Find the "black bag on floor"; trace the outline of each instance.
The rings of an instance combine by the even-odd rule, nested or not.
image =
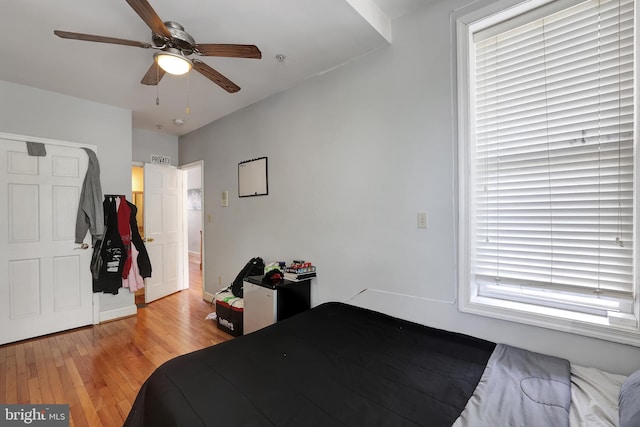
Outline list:
[[[263,275],[265,266],[263,259],[259,257],[254,257],[244,266],[230,286],[232,292],[234,296],[239,297],[243,297],[243,279],[249,276]]]

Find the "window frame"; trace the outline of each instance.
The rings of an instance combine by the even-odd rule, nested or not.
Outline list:
[[[516,19],[523,13],[537,8],[542,16],[583,2],[585,0],[534,0],[530,1],[514,0],[503,0],[474,10],[463,10],[452,17],[456,54],[452,57],[457,74],[457,140],[458,172],[457,176],[458,204],[458,309],[463,312],[552,329],[636,346],[640,346],[640,287],[638,282],[639,260],[637,246],[640,242],[639,221],[634,224],[633,238],[635,242],[633,255],[634,299],[631,314],[611,314],[604,316],[593,313],[566,310],[545,305],[536,305],[529,301],[504,300],[489,292],[489,296],[480,296],[480,284],[476,283],[473,267],[475,248],[473,190],[470,180],[475,162],[475,145],[471,124],[475,122],[471,96],[474,92],[473,65],[473,37],[474,33],[509,19]],[[634,184],[633,195],[634,218],[639,218],[638,145],[638,102],[639,86],[638,53],[634,57]],[[634,0],[634,34],[636,40],[640,40],[638,1]]]

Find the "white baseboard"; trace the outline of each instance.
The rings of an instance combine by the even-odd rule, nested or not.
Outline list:
[[[203,294],[203,299],[208,302],[209,302],[210,304],[214,297],[214,294],[211,293],[206,291]]]
[[[128,306],[110,310],[100,312],[100,320],[99,318],[100,323],[118,319],[134,315],[136,315],[137,311],[137,306],[134,304]]]

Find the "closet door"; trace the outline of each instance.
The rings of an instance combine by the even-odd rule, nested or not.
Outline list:
[[[90,324],[93,320],[92,301],[92,284],[89,266],[91,257],[90,236],[84,240],[89,244],[89,249],[78,249],[79,245],[74,243],[76,214],[82,186],[88,163],[88,157],[85,151],[76,147],[49,143],[45,145],[47,153],[44,157],[28,156],[25,142],[0,138],[0,289],[0,344],[24,339]]]
[[[154,164],[144,164],[144,226],[145,244],[150,258],[152,269],[152,277],[145,279],[145,301],[148,303],[183,289],[182,210],[182,171],[174,167]]]

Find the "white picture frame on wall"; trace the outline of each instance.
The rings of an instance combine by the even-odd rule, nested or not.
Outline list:
[[[268,177],[267,156],[245,161],[238,163],[238,193],[239,197],[248,197],[268,195]]]

